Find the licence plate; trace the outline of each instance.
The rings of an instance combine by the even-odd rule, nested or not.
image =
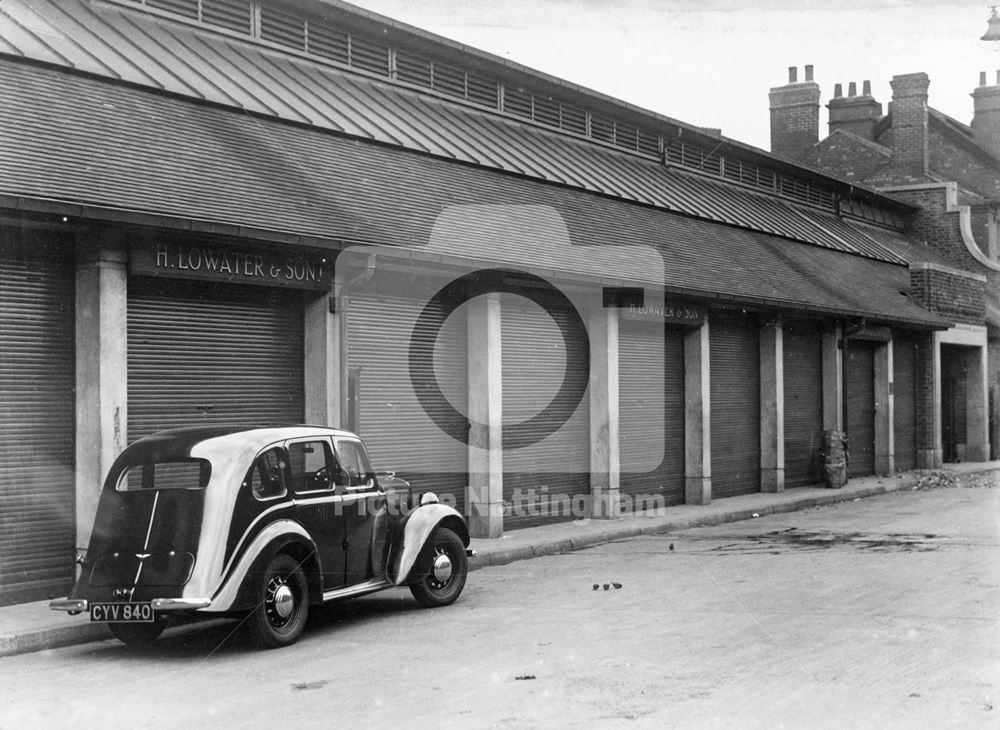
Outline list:
[[[93,603],[90,607],[90,621],[95,622],[154,622],[154,613],[150,603],[135,603],[119,602],[117,603]]]

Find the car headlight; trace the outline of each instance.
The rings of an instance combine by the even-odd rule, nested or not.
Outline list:
[[[421,506],[428,504],[433,504],[440,502],[436,494],[432,492],[426,492],[421,496],[420,503]]]

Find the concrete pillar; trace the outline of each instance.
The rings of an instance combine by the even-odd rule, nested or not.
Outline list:
[[[707,320],[700,327],[688,331],[685,335],[685,398],[686,402],[685,419],[685,504],[704,505],[711,503],[711,436],[709,347],[709,324]]]
[[[103,481],[114,461],[127,444],[127,285],[126,254],[123,247],[104,243],[96,237],[83,241],[79,249],[76,279],[75,347],[76,351],[76,429],[75,440],[76,544],[79,550],[87,548]]]
[[[760,412],[761,492],[784,492],[785,469],[784,436],[783,334],[782,323],[778,320],[763,324],[760,329],[759,343],[760,359]]]
[[[893,342],[889,340],[876,346],[874,353],[874,362],[875,432],[874,451],[875,473],[879,475],[890,475],[895,471],[894,456],[894,403],[892,375],[893,371]]]
[[[592,516],[596,518],[612,519],[620,516],[619,387],[619,328],[618,309],[613,306],[591,311],[589,324],[590,346],[589,406],[590,416],[590,471],[592,502]]]
[[[932,449],[919,448],[917,455],[917,467],[921,469],[930,469],[939,468],[943,462],[943,444],[941,402],[942,393],[941,381],[942,377],[941,362],[941,352],[942,332],[934,332],[932,336],[931,363],[931,381],[933,393],[930,405],[930,412],[929,416],[932,423],[932,430],[933,436]]]
[[[328,293],[306,302],[304,318],[304,385],[305,409],[304,418],[306,423],[338,428],[345,426],[342,402],[342,381],[346,379],[346,359],[341,347],[346,321],[345,303],[337,300]]]
[[[840,344],[842,333],[841,327],[838,325],[833,328],[825,331],[822,336],[822,348],[823,430],[843,431],[843,362]]]
[[[470,535],[480,538],[500,538],[503,534],[503,508],[502,375],[501,295],[496,292],[473,298],[468,304],[468,410],[470,423],[468,450],[469,483],[467,499]]]
[[[972,462],[980,462],[989,460],[990,451],[988,414],[989,404],[987,377],[987,346],[975,348],[969,348],[966,356],[967,376],[967,402],[966,406],[967,422],[967,439],[966,460]]]

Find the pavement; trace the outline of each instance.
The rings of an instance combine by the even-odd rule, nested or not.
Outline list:
[[[913,471],[886,477],[871,476],[851,479],[843,488],[797,487],[778,493],[758,493],[722,499],[705,506],[682,505],[626,515],[614,520],[585,519],[514,530],[497,539],[473,539],[471,547],[478,553],[470,562],[470,570],[580,549],[641,535],[660,534],[697,527],[746,520],[771,514],[792,512],[835,503],[865,498],[918,487],[923,480],[939,472],[958,475],[977,473],[1000,469],[1000,461],[951,464],[933,472]],[[89,622],[87,615],[73,616],[50,610],[47,600],[0,607],[0,657],[108,639],[111,635],[105,624]]]

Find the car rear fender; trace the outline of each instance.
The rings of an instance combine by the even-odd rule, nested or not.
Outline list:
[[[256,599],[252,586],[248,585],[247,577],[252,574],[253,567],[267,562],[278,552],[287,552],[300,561],[309,581],[310,593],[314,598],[320,595],[319,574],[316,546],[304,528],[297,522],[290,520],[280,520],[270,524],[255,537],[236,563],[229,571],[220,589],[213,598],[211,605],[203,610],[207,612],[222,612],[249,608]]]
[[[456,533],[467,548],[470,541],[467,525],[461,514],[451,507],[440,503],[430,503],[418,507],[409,514],[400,528],[393,550],[390,575],[395,585],[402,585],[419,576],[420,572],[419,560],[425,546],[436,528],[440,526],[446,527]]]

